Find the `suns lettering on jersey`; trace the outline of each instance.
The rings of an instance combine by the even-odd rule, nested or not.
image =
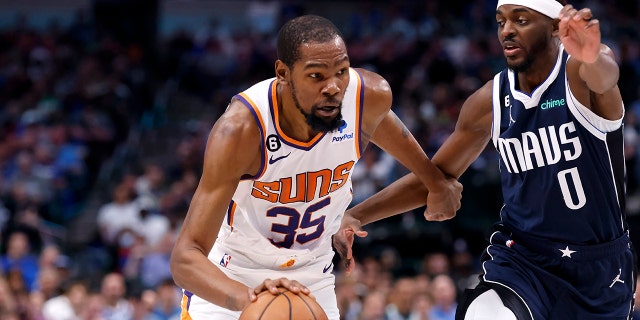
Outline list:
[[[343,187],[348,180],[353,168],[355,161],[349,161],[338,166],[332,170],[328,169],[318,170],[320,171],[299,173],[294,177],[288,177],[282,178],[277,181],[254,181],[251,193],[252,197],[275,203],[281,203],[310,202],[317,198],[321,198]]]

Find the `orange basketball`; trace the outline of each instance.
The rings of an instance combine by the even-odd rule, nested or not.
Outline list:
[[[260,293],[257,300],[246,307],[241,314],[239,320],[328,320],[327,316],[321,307],[314,298],[302,293],[297,294],[291,292],[285,288],[279,287],[280,294],[274,295],[266,290]]]

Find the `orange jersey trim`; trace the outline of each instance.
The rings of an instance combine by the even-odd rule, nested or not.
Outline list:
[[[253,100],[244,93],[240,93],[236,96],[245,104],[253,114],[259,127],[260,132],[262,141],[260,145],[262,150],[261,159],[261,166],[259,172],[254,176],[248,179],[257,179],[261,177],[266,170],[267,150],[264,146],[266,127],[259,109]],[[245,178],[240,180],[249,180]]]
[[[181,311],[180,320],[192,320],[188,312],[188,305],[190,301],[190,297],[185,294],[183,294],[181,301]]]
[[[354,140],[355,140],[356,146],[355,145],[357,159],[361,159],[361,152],[364,150],[361,150],[362,145],[361,140],[361,125],[363,109],[364,93],[364,88],[362,78],[360,74],[356,71],[357,79],[356,94],[356,101],[355,105],[356,109],[356,130],[354,131],[356,136]]]
[[[227,212],[227,219],[228,225],[232,227],[232,231],[233,229],[233,223],[235,211],[237,207],[237,204],[232,200],[229,205]]]

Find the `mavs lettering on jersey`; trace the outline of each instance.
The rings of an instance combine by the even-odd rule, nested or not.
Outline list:
[[[571,161],[577,159],[582,152],[580,141],[576,134],[576,128],[574,122],[570,122],[560,125],[559,127],[551,126],[540,128],[536,131],[523,132],[520,138],[498,138],[498,144],[499,152],[504,162],[505,166],[510,173],[517,173],[527,171],[533,169],[535,162],[535,167],[541,167],[558,163],[563,156],[565,161]]]
[[[573,122],[568,122],[557,127],[551,126],[540,128],[536,131],[523,132],[520,138],[498,138],[498,149],[505,167],[509,173],[518,173],[556,164],[562,160],[568,162],[578,159],[582,153],[582,147]],[[563,198],[568,208],[575,210],[583,207],[586,203],[586,198],[577,167],[558,171],[557,177]]]

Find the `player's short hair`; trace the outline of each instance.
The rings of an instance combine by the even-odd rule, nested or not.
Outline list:
[[[304,15],[288,21],[282,26],[278,34],[277,43],[277,58],[290,67],[300,58],[299,49],[302,44],[315,42],[320,43],[328,42],[338,37],[342,38],[342,35],[337,27],[329,20],[323,17],[315,15]]]

